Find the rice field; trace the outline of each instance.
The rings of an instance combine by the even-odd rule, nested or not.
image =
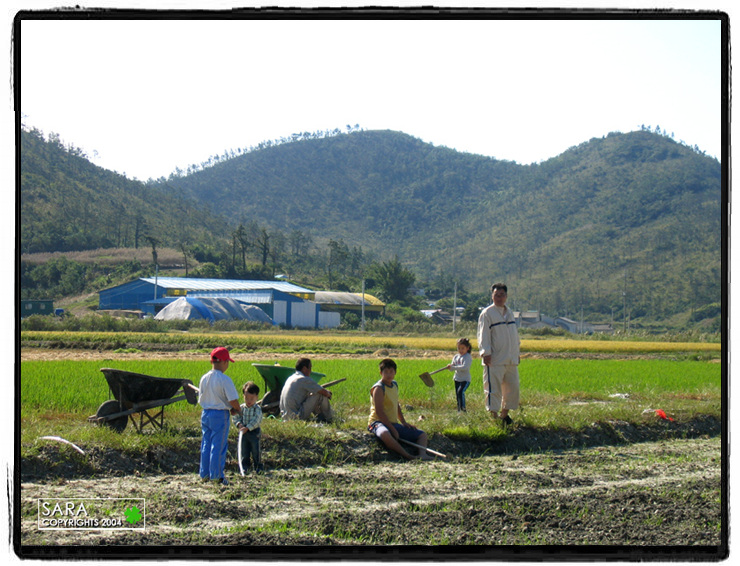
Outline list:
[[[367,353],[381,349],[428,350],[454,352],[456,338],[431,336],[377,336],[360,333],[337,334],[333,333],[270,332],[248,333],[146,332],[32,331],[22,331],[21,336],[21,346],[25,342],[49,342],[64,345],[73,344],[77,347],[89,347],[103,349],[125,348],[133,344],[161,344],[182,345],[194,348],[209,348],[224,345],[234,352],[271,351],[326,353],[356,352]],[[539,353],[543,352],[566,353],[572,352],[593,353],[638,354],[699,352],[719,354],[722,344],[705,342],[682,342],[551,339],[522,339],[521,352]],[[470,336],[474,350],[478,347],[474,338]]]
[[[695,361],[647,360],[623,360],[523,359],[520,366],[522,404],[529,411],[585,401],[604,402],[628,399],[632,402],[675,404],[681,402],[710,403],[719,407],[721,396],[721,364]],[[20,395],[22,416],[34,413],[74,413],[86,416],[93,414],[101,403],[110,398],[107,385],[100,368],[110,367],[158,377],[182,378],[189,379],[197,385],[201,375],[211,368],[207,361],[181,360],[111,360],[97,361],[26,361],[21,363]],[[326,374],[324,382],[342,378],[347,380],[334,386],[335,405],[344,412],[367,412],[370,387],[379,379],[377,359],[323,359],[314,356],[314,371]],[[402,401],[426,408],[441,409],[456,409],[452,372],[446,371],[433,375],[436,385],[430,389],[418,378],[419,374],[438,369],[446,364],[446,360],[398,359],[397,380],[400,384]],[[239,391],[246,381],[253,381],[259,385],[263,395],[265,384],[248,357],[236,355],[237,362],[230,366],[228,373]],[[473,368],[473,381],[468,391],[469,404],[477,402],[482,395],[482,370],[476,361]],[[192,413],[195,408],[183,402],[168,406],[168,413]]]
[[[147,499],[146,547],[174,548],[184,545],[227,547],[297,545],[448,545],[574,545],[597,548],[601,545],[714,545],[723,536],[719,438],[700,438],[695,415],[721,417],[724,397],[719,345],[656,343],[652,351],[649,343],[543,340],[522,341],[524,351],[673,353],[659,356],[527,357],[520,362],[521,406],[514,413],[514,433],[492,422],[483,409],[481,360],[474,360],[467,413],[457,413],[451,371],[434,374],[435,387],[427,388],[418,375],[441,368],[451,360],[454,338],[352,337],[357,347],[334,336],[286,337],[282,344],[274,337],[258,338],[291,352],[289,356],[253,352],[249,338],[231,333],[208,336],[191,360],[107,355],[96,360],[70,359],[20,361],[20,448],[26,474],[39,469],[53,479],[23,481],[23,544],[100,547],[100,540],[87,531],[43,532],[36,526],[39,497],[106,497],[123,493]],[[159,377],[184,378],[196,383],[209,368],[208,347],[228,344],[236,361],[227,372],[239,390],[248,379],[264,388],[263,380],[251,363],[280,363],[288,367],[307,352],[324,382],[347,378],[332,388],[337,421],[328,426],[266,418],[263,422],[263,454],[271,473],[239,478],[231,461],[229,470],[231,485],[219,489],[196,480],[200,409],[181,401],[167,407],[166,430],[137,435],[132,425],[122,434],[86,421],[110,395],[101,368],[110,367]],[[382,450],[365,441],[370,387],[378,378],[379,354],[334,356],[308,352],[355,348],[409,350],[396,357],[404,414],[430,434],[431,447],[448,453],[450,459],[406,465],[374,455]],[[636,440],[611,448],[611,437],[626,429],[669,430],[658,423],[679,424],[676,435],[692,432],[693,436],[659,443]],[[543,452],[545,432],[580,443],[587,438],[608,439],[605,446]],[[74,449],[38,440],[53,433],[83,447],[88,455],[81,458]],[[122,533],[106,537],[103,546],[139,544],[142,539]],[[388,491],[388,476],[399,504],[378,509],[378,494]],[[517,446],[514,455],[488,451],[511,434]],[[483,445],[482,452],[471,455],[458,447]],[[367,530],[369,526],[393,523],[398,529]],[[677,423],[668,423],[655,416],[659,408]],[[194,344],[192,335],[186,335],[182,344]]]

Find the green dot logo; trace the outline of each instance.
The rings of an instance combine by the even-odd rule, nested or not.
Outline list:
[[[125,509],[124,513],[126,517],[126,521],[132,525],[136,523],[141,520],[142,516],[139,510],[136,506],[132,506],[132,507]]]

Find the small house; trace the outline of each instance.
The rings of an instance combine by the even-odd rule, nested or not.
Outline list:
[[[54,314],[53,300],[21,300],[20,311],[20,318],[24,318],[35,314],[48,315]]]

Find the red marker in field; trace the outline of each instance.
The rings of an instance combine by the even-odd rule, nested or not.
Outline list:
[[[660,409],[659,409],[655,411],[657,415],[658,416],[663,419],[673,421],[674,419],[667,416],[664,410]]]

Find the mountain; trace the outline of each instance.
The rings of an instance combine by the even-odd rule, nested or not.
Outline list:
[[[256,223],[271,231],[303,235],[319,247],[338,241],[370,251],[382,260],[396,256],[415,273],[422,286],[440,278],[453,279],[466,289],[483,294],[495,279],[508,282],[513,307],[580,316],[581,307],[589,316],[643,316],[661,319],[721,301],[722,190],[720,162],[659,134],[645,130],[593,139],[540,164],[524,165],[437,147],[395,131],[362,131],[264,146],[184,175],[142,185],[96,167],[74,152],[32,133],[23,132],[21,152],[21,250],[52,251],[83,246],[130,245],[138,222],[163,241],[222,241],[222,247],[229,251],[233,232],[239,224]],[[95,218],[86,227],[82,219]]]
[[[667,317],[676,312],[721,300],[721,167],[718,161],[657,133],[642,130],[625,134],[613,133],[584,143],[542,163],[526,166],[430,145],[405,134],[391,131],[363,131],[321,139],[303,140],[248,153],[171,182],[173,186],[202,204],[229,202],[227,214],[234,223],[255,218],[274,229],[297,230],[311,234],[315,241],[331,238],[366,247],[386,257],[397,255],[425,282],[446,273],[456,278],[469,289],[486,289],[495,279],[508,281],[521,308],[540,308],[575,315],[582,308],[604,315],[627,308],[632,316]]]
[[[158,244],[179,248],[182,243],[209,242],[214,236],[225,237],[227,232],[223,219],[203,210],[195,203],[174,193],[171,189],[149,186],[96,166],[86,159],[80,150],[72,146],[65,147],[53,133],[47,141],[41,132],[35,129],[30,131],[21,130],[20,139],[20,252],[24,253],[85,250],[100,248],[135,247],[150,247],[152,239]]]

